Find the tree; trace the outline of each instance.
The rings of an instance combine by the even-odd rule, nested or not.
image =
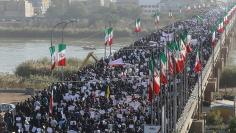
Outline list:
[[[45,16],[48,18],[60,18],[64,15],[65,11],[65,10],[60,9],[62,8],[56,7],[50,7],[47,11]]]
[[[73,3],[73,4],[69,6],[68,10],[65,12],[65,16],[71,18],[84,18],[88,16],[88,11],[85,5],[81,3]]]
[[[230,122],[229,127],[230,133],[236,133],[236,117],[234,117]]]

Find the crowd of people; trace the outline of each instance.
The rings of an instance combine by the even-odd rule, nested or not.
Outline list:
[[[131,45],[120,49],[109,58],[100,59],[96,64],[86,66],[84,69],[66,78],[66,81],[62,82],[54,83],[46,89],[41,91],[31,98],[17,104],[14,112],[9,112],[5,113],[4,120],[7,126],[7,130],[22,133],[40,133],[44,132],[51,133],[127,133],[140,133],[144,132],[144,124],[151,124],[152,115],[151,114],[151,102],[148,100],[149,74],[148,60],[153,52],[156,62],[159,62],[159,53],[162,51],[169,41],[174,41],[176,34],[184,30],[188,32],[192,37],[191,45],[193,52],[189,54],[188,61],[186,64],[186,74],[189,78],[185,91],[185,99],[181,100],[182,95],[179,94],[183,92],[178,90],[178,118],[196,82],[198,75],[193,71],[196,55],[196,51],[201,47],[202,65],[204,66],[209,59],[212,52],[211,41],[211,26],[216,23],[217,19],[225,13],[221,8],[215,8],[201,14],[202,21],[198,21],[197,17],[193,17],[187,20],[174,23],[173,25],[170,25],[136,41]],[[168,75],[169,84],[162,87],[161,93],[156,99],[166,99],[167,107],[170,111],[166,115],[170,122],[169,127],[170,132],[173,128],[172,112],[173,100],[173,78]],[[109,66],[109,62],[120,58],[124,61],[125,65],[113,66]],[[157,124],[161,125],[160,117],[161,111],[158,106],[155,118]],[[176,81],[179,88],[184,76],[178,75]],[[50,113],[50,98],[53,94],[53,109]],[[221,35],[217,32],[217,39]],[[160,69],[160,63],[156,66]],[[168,35],[168,40],[164,35]]]

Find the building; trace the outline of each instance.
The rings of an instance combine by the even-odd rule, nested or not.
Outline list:
[[[131,6],[129,5],[134,6],[136,5],[137,7],[138,3],[138,0],[118,0],[114,1],[115,0],[111,1],[113,2],[118,6],[123,6],[121,7],[127,6]]]
[[[34,14],[37,15],[44,15],[49,7],[50,7],[51,3],[51,0],[27,0],[31,3],[32,3],[34,10]]]
[[[69,0],[69,3],[70,5],[74,3],[81,3],[91,6],[102,6],[109,7],[111,2],[111,0]]]
[[[111,3],[111,0],[87,0],[87,4],[91,6],[102,6],[109,7]]]
[[[158,9],[159,11],[159,4],[161,0],[139,0],[138,3],[138,4],[142,9],[143,14],[152,14],[156,12]]]
[[[87,2],[87,0],[69,0],[69,3],[70,5],[74,3],[82,3],[86,4]]]
[[[52,0],[42,0],[42,4],[41,11],[42,9],[42,14],[45,14],[49,7],[50,7],[51,1]]]
[[[34,8],[32,4],[33,3],[28,2],[30,1],[25,1],[25,17],[33,17],[34,15]]]
[[[0,3],[0,17],[5,18],[14,18],[25,17],[25,5],[24,1],[7,0],[6,0],[1,0]]]

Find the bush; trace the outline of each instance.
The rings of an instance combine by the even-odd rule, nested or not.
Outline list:
[[[26,78],[30,78],[30,76],[36,76],[47,77],[54,76],[55,78],[59,78],[62,74],[66,77],[77,72],[78,68],[78,67],[81,63],[82,62],[75,58],[68,58],[67,60],[67,64],[65,67],[61,68],[56,68],[52,71],[50,70],[51,66],[51,62],[50,60],[46,58],[41,58],[43,59],[35,60],[37,61],[31,60],[24,62],[17,66],[15,73],[15,75],[19,76],[20,77]],[[88,62],[91,63],[91,62],[92,61]]]
[[[230,122],[229,127],[230,133],[236,133],[236,118],[233,118]]]
[[[210,111],[207,115],[207,120],[206,120],[208,125],[219,125],[223,123],[223,117],[222,119],[220,111],[216,110],[218,111]]]
[[[235,83],[236,75],[236,68],[234,67],[229,67],[231,68],[227,68],[222,72],[220,80],[220,87],[223,88],[236,87],[236,81]]]

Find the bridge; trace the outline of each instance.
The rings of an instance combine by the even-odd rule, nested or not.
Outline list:
[[[229,51],[231,48],[235,43],[236,31],[235,23],[235,19],[236,17],[234,13],[231,22],[227,27],[224,32],[225,33],[222,33],[219,40],[218,41],[213,53],[209,59],[202,73],[202,77],[199,77],[198,79],[201,87],[198,87],[198,84],[196,84],[192,93],[180,117],[177,122],[175,132],[178,133],[187,133],[191,131],[191,127],[193,131],[198,131],[198,133],[203,133],[204,125],[204,124],[203,120],[197,120],[195,116],[199,115],[197,110],[201,107],[199,105],[197,100],[201,101],[200,99],[211,102],[212,98],[212,92],[217,92],[219,89],[220,73],[221,75],[222,70],[226,64],[228,56],[229,56]],[[201,91],[197,89],[202,88]],[[199,81],[202,80],[202,82]]]

